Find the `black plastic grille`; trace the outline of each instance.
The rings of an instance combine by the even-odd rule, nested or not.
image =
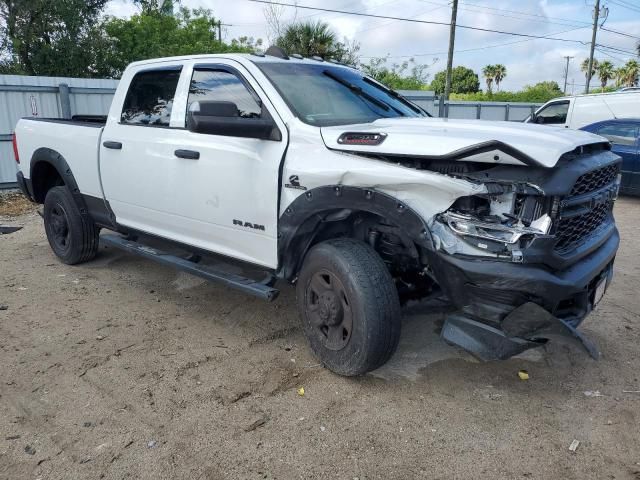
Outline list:
[[[556,242],[554,247],[557,252],[564,253],[578,247],[583,242],[603,224],[612,210],[613,202],[606,202],[595,207],[587,213],[572,217],[561,219],[556,231]]]
[[[586,194],[592,192],[608,185],[615,181],[620,169],[619,164],[612,164],[597,170],[589,172],[580,176],[574,185],[569,197]]]

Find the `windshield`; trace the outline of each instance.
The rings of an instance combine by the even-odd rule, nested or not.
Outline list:
[[[325,63],[310,64],[290,63],[256,63],[274,85],[294,113],[304,122],[316,126],[328,126],[358,123],[369,123],[381,118],[428,116],[420,108],[401,97],[396,93],[377,83],[355,70],[333,66]]]

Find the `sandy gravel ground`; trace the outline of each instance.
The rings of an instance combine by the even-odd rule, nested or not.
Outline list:
[[[400,349],[389,364],[364,378],[340,378],[319,366],[306,347],[294,306],[294,291],[285,285],[279,299],[272,305],[114,250],[102,250],[95,261],[75,268],[59,264],[49,249],[40,218],[33,212],[14,217],[0,217],[0,223],[25,226],[20,232],[0,236],[0,307],[0,375],[0,479],[287,479],[291,478],[390,479],[640,479],[640,199],[622,198],[615,209],[624,240],[616,264],[616,277],[604,301],[582,327],[604,352],[597,363],[570,341],[558,341],[504,362],[478,363],[464,352],[440,342],[436,330],[442,314],[406,315]],[[529,370],[530,380],[522,381],[516,374],[521,369]],[[573,439],[581,442],[575,452],[568,451]],[[296,392],[303,385],[304,397]]]

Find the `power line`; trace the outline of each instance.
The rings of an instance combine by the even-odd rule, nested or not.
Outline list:
[[[630,55],[636,56],[638,52],[634,52],[618,48],[600,44],[596,44],[597,46],[621,53],[624,53]]]
[[[547,20],[546,17],[539,15],[533,15],[522,12],[510,10],[506,10],[480,5],[468,3],[464,3],[467,5],[484,9],[482,10],[460,6],[459,9],[477,13],[486,10],[491,10],[499,12],[513,13],[517,15],[523,15],[537,18],[538,19],[530,18],[523,18],[519,16],[508,15],[504,13],[482,12],[489,15],[515,19],[533,22],[559,25],[566,26],[577,26],[580,24],[586,25],[585,22],[576,21],[563,19],[563,23]],[[418,0],[422,2],[437,5],[443,5],[429,0]],[[443,6],[450,6],[446,4]]]
[[[640,12],[640,8],[636,5],[631,4],[627,4],[622,0],[609,0],[609,2],[613,4],[630,10],[636,12]]]
[[[544,15],[512,10],[502,9],[491,7],[484,5],[475,4],[464,1],[463,4],[482,8],[487,9],[511,13],[542,18],[547,19],[557,20],[571,22],[585,25],[590,27],[591,23],[589,22],[577,21],[573,20],[555,17],[551,17]]]
[[[320,11],[332,13],[339,13],[349,15],[403,21],[414,23],[435,25],[446,26],[450,26],[450,23],[406,18],[400,17],[370,14],[323,8],[289,4],[267,0],[246,0],[251,2],[292,7],[303,9]],[[589,42],[570,39],[557,38],[541,35],[536,35],[513,32],[475,27],[464,25],[457,25],[457,28],[492,33],[536,39],[543,39],[582,44],[585,45]]]
[[[623,36],[636,39],[640,39],[640,36],[630,34],[622,32],[607,28],[604,27],[600,27],[601,30],[617,34]]]
[[[523,43],[535,40],[536,39],[523,39],[525,40],[520,40],[498,44],[459,50],[455,50],[455,53],[462,53],[485,50],[486,49],[496,48],[506,46]],[[430,56],[443,55],[448,52],[444,51],[442,52],[420,53],[419,54],[405,55],[388,56],[388,58],[410,58],[417,57]],[[578,27],[550,34],[551,35],[556,35],[582,29],[589,27],[587,26],[583,27]],[[376,58],[378,57],[372,56],[363,56],[360,58]]]

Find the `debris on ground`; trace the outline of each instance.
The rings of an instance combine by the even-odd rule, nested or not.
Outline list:
[[[263,414],[257,419],[252,423],[245,427],[245,432],[250,432],[265,424],[269,419],[269,417]]]
[[[583,392],[585,396],[590,397],[603,397],[604,395],[600,393],[602,392],[595,390],[597,391],[585,391]]]
[[[305,390],[303,386],[299,386],[301,387],[297,388],[297,394],[300,396],[304,396],[305,392]]]
[[[24,227],[20,226],[14,226],[0,225],[0,234],[10,234],[20,230]]]
[[[640,393],[640,390],[623,390],[623,393]]]
[[[9,441],[14,440],[20,439],[22,437],[19,435],[11,435],[13,436],[9,436],[5,437],[5,440]]]
[[[36,205],[31,202],[20,192],[4,192],[0,194],[0,215],[11,217],[22,215],[30,212],[36,209]]]
[[[527,370],[520,370],[518,373],[518,377],[522,380],[528,380],[529,378],[529,374]]]
[[[575,439],[570,443],[569,450],[570,451],[575,453],[578,448],[581,442]]]
[[[33,447],[29,445],[26,445],[24,449],[25,453],[29,454],[30,455],[35,455],[36,451],[37,450]]]
[[[8,310],[9,307],[6,305],[0,305],[0,311],[4,311]]]
[[[157,445],[157,441],[155,440],[150,440],[147,444],[147,448],[155,448]]]

